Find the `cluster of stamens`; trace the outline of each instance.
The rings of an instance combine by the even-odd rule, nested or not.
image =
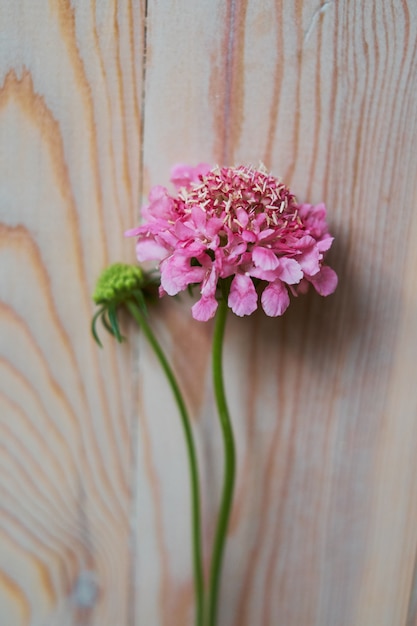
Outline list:
[[[182,189],[179,196],[185,206],[185,211],[191,212],[193,206],[198,206],[210,216],[220,217],[232,232],[245,228],[250,230],[252,220],[262,213],[265,219],[264,228],[272,227],[294,231],[302,225],[298,212],[296,199],[285,185],[272,176],[263,168],[257,170],[243,166],[235,168],[214,168],[202,177],[202,182],[186,189]],[[248,217],[248,225],[242,223],[242,209]]]

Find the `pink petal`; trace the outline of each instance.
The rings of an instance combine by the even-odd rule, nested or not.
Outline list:
[[[247,242],[254,243],[256,242],[257,238],[257,237],[254,232],[248,230],[244,230],[242,233],[242,239]]]
[[[148,232],[154,235],[156,240],[160,242],[163,245],[170,246],[168,247],[174,248],[178,246],[179,241],[173,230],[169,230],[172,228],[170,224],[168,230],[165,225],[157,232],[153,229]],[[155,224],[159,224],[159,220],[158,222]]]
[[[303,203],[298,205],[298,213],[300,217],[302,220],[306,220],[311,212],[313,205],[305,203]]]
[[[218,278],[218,273],[214,265],[210,271],[203,282],[201,293],[204,297],[214,297],[216,291]]]
[[[163,231],[164,231],[171,226],[168,221],[164,219],[157,219],[150,222],[145,223],[139,226],[134,229],[127,231],[128,235],[132,234],[134,231],[138,236],[142,235],[146,236],[153,235],[159,235]]]
[[[167,196],[168,196],[168,192],[167,188],[161,185],[154,185],[150,190],[148,196],[150,202],[154,202]]]
[[[279,258],[279,278],[283,281],[288,284],[294,284],[299,283],[303,276],[303,272],[301,268],[299,263],[294,259],[283,257]]]
[[[304,251],[298,258],[298,262],[305,274],[312,276],[318,273],[320,269],[320,264],[321,254],[316,244],[310,248]]]
[[[203,232],[206,226],[207,220],[207,215],[203,209],[199,206],[192,206],[191,213],[193,220],[195,226],[198,231]]]
[[[186,224],[179,220],[177,220],[173,226],[175,233],[175,234],[179,239],[183,241],[189,239],[193,239],[195,236],[195,231]]]
[[[189,284],[202,282],[206,271],[204,267],[191,267],[189,258],[173,255],[161,263],[160,269],[161,271],[161,285],[164,291],[169,295],[175,295],[180,291],[186,288]]]
[[[211,241],[206,244],[208,249],[215,251],[219,246],[220,242],[220,239],[218,235],[216,235],[212,237]]]
[[[259,241],[261,241],[268,238],[268,237],[275,236],[275,230],[270,228],[266,229],[259,233],[258,237]],[[266,215],[262,213],[257,216],[257,217],[255,221],[256,224],[262,217],[265,222],[266,218]]]
[[[171,170],[170,180],[178,189],[182,187],[188,187],[193,175],[193,167],[185,164],[176,164]]]
[[[322,239],[317,242],[317,246],[321,253],[329,250],[334,240],[334,238],[329,235],[325,235]]]
[[[227,260],[232,263],[238,263],[238,260],[241,255],[245,253],[247,248],[247,244],[244,242],[240,241],[240,243],[236,238],[236,240],[230,247],[230,252],[228,255]]]
[[[205,163],[201,163],[194,167],[184,164],[178,164],[173,167],[171,171],[171,175],[170,179],[177,189],[180,189],[182,187],[189,187],[192,182],[196,183],[200,182],[200,176],[206,174],[211,168],[211,166]]]
[[[299,250],[307,250],[315,246],[316,244],[316,239],[309,235],[305,235],[299,239],[298,240],[295,247]]]
[[[328,229],[326,221],[326,208],[324,202],[317,205],[311,205],[307,204],[299,205],[299,214],[301,218],[306,225],[312,235],[317,239],[321,238],[326,233]]]
[[[262,306],[266,314],[273,317],[282,315],[289,306],[290,300],[287,289],[281,281],[276,281],[265,288],[261,298]]]
[[[218,302],[214,297],[208,296],[203,296],[198,302],[193,305],[192,310],[192,314],[195,319],[199,321],[207,321],[213,317],[216,311],[218,306]]]
[[[203,242],[197,239],[195,240],[190,240],[184,244],[182,249],[185,256],[192,257],[197,257],[201,255],[206,251],[207,247]]]
[[[170,197],[166,188],[162,186],[154,186],[149,193],[149,198],[150,202],[142,207],[142,216],[147,220],[162,218],[168,218],[171,216],[174,209],[174,202],[172,197]]]
[[[337,286],[338,282],[338,278],[336,273],[333,269],[328,266],[323,266],[318,274],[314,275],[313,277],[309,277],[310,282],[312,283],[316,290],[320,295],[325,296],[329,295],[334,292]]]
[[[201,176],[205,176],[212,168],[210,164],[202,162],[197,165],[194,169],[194,176],[197,181],[197,179],[199,180]]]
[[[275,253],[271,250],[267,248],[255,246],[252,251],[252,256],[254,264],[264,270],[273,270],[277,268],[279,264],[278,258]]]
[[[218,234],[218,233],[223,227],[223,220],[219,218],[213,216],[207,221],[206,226],[206,232],[209,237],[211,237]]]
[[[228,299],[228,304],[235,314],[239,316],[249,315],[257,309],[257,294],[253,283],[250,277],[243,274],[236,274],[232,282]]]
[[[247,225],[249,221],[249,216],[247,212],[247,211],[242,208],[238,208],[236,211],[236,215],[239,222],[244,229]]]
[[[140,226],[130,229],[129,229],[124,232],[124,236],[127,237],[137,236],[140,234],[141,230],[141,226]]]
[[[169,253],[169,250],[161,244],[156,242],[154,238],[145,238],[138,240],[136,246],[136,255],[139,262],[150,261],[160,261],[166,257]]]

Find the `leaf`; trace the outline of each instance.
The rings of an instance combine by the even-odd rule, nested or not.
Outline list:
[[[108,307],[108,311],[109,321],[114,335],[119,343],[123,342],[123,338],[120,332],[120,331],[117,319],[116,309],[116,305],[112,304]]]
[[[100,315],[103,314],[105,307],[101,307],[95,314],[92,319],[91,326],[91,331],[94,339],[98,345],[98,346],[102,348],[103,347],[97,333],[96,326],[97,320]]]
[[[108,332],[113,336],[115,336],[113,329],[110,324],[106,316],[107,310],[105,310],[101,318],[103,325]]]

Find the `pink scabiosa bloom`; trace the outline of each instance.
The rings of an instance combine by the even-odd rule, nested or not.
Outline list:
[[[170,194],[166,188],[158,186],[151,190],[148,203],[142,209],[143,225],[126,232],[127,236],[137,236],[136,252],[139,261],[157,261],[161,275],[160,294],[174,295],[191,285],[199,285],[201,297],[192,308],[193,318],[203,321],[213,318],[218,305],[217,298],[219,286],[227,297],[229,306],[237,316],[249,315],[257,309],[259,297],[264,311],[268,316],[281,316],[290,304],[289,291],[294,295],[305,293],[310,284],[323,296],[331,294],[337,286],[337,276],[333,269],[324,264],[324,257],[334,241],[328,230],[325,205],[299,204],[294,196],[284,184],[261,167],[257,169],[245,166],[212,168],[204,163],[194,168],[184,165],[175,166],[170,177],[177,190],[175,195]]]

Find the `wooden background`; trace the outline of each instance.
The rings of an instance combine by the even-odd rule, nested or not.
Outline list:
[[[0,626],[191,626],[193,610],[188,480],[182,433],[170,392],[152,356],[132,324],[124,323],[130,341],[121,347],[104,337],[105,349],[100,351],[90,338],[91,294],[98,274],[110,261],[134,261],[134,241],[123,239],[124,230],[137,224],[140,203],[152,184],[167,183],[172,163],[263,163],[292,187],[301,201],[326,201],[336,241],[329,260],[339,273],[340,285],[335,295],[325,299],[313,294],[295,301],[282,319],[267,319],[261,314],[242,320],[230,317],[227,328],[226,377],[238,447],[238,481],[223,578],[219,626],[417,626],[417,396],[416,373],[417,345],[417,147],[417,3],[413,0],[210,0],[0,0],[0,326],[0,491]],[[160,302],[153,312],[155,326],[178,371],[192,409],[203,474],[205,541],[209,549],[220,488],[221,444],[213,411],[209,355],[212,325],[191,321],[188,297]]]

